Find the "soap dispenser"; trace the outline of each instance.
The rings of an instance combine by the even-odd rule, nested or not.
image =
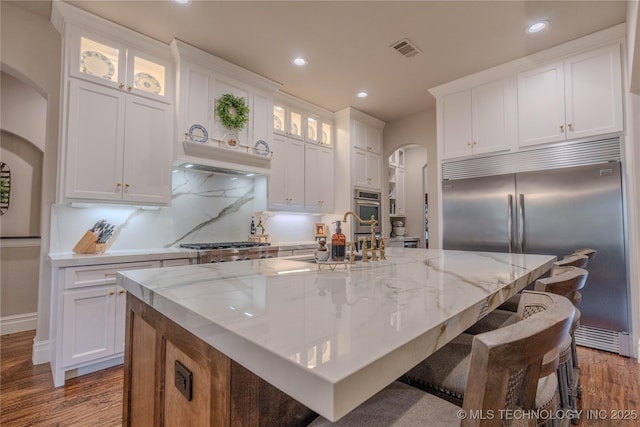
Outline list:
[[[332,260],[338,262],[345,261],[345,250],[346,240],[345,236],[341,231],[341,221],[337,220],[336,223],[336,232],[332,236],[331,240]]]

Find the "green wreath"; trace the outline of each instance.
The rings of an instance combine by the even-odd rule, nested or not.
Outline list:
[[[249,108],[247,106],[243,97],[236,97],[233,95],[228,93],[223,95],[217,100],[216,107],[216,112],[222,124],[229,129],[239,130],[243,128],[248,121]]]

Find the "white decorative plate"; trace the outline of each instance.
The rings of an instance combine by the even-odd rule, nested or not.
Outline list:
[[[81,70],[82,72],[108,80],[111,80],[115,72],[115,69],[112,63],[107,57],[100,53],[95,51],[84,51],[81,55]]]
[[[270,150],[269,146],[267,142],[263,140],[258,140],[255,145],[255,150],[257,154],[261,155],[266,156],[269,154]]]
[[[157,94],[161,93],[161,86],[157,79],[151,75],[143,72],[139,72],[134,75],[134,83],[136,88],[152,93]]]
[[[274,129],[277,130],[282,130],[282,124],[281,120],[278,116],[274,116]]]
[[[208,139],[208,133],[204,126],[197,124],[195,124],[190,127],[189,132],[189,136],[192,142],[206,143]]]
[[[239,145],[239,137],[237,134],[232,132],[224,136],[224,141],[226,145],[227,148],[233,149],[237,149]]]
[[[325,131],[323,131],[322,134],[322,141],[323,143],[327,143],[328,141],[328,137]]]

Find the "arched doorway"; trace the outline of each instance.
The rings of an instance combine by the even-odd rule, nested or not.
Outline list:
[[[0,218],[0,257],[2,264],[0,286],[0,333],[5,334],[35,329],[37,318],[41,221],[42,179],[47,103],[46,99],[32,87],[2,71],[1,75],[2,95],[2,106],[0,150],[0,161],[5,164],[5,169],[9,178],[10,192]]]

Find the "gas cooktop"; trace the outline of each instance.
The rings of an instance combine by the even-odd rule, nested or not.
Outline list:
[[[231,248],[243,248],[265,246],[270,246],[270,243],[258,242],[241,241],[239,242],[226,242],[204,243],[192,243],[180,244],[180,247],[183,248],[201,250],[228,249]]]

